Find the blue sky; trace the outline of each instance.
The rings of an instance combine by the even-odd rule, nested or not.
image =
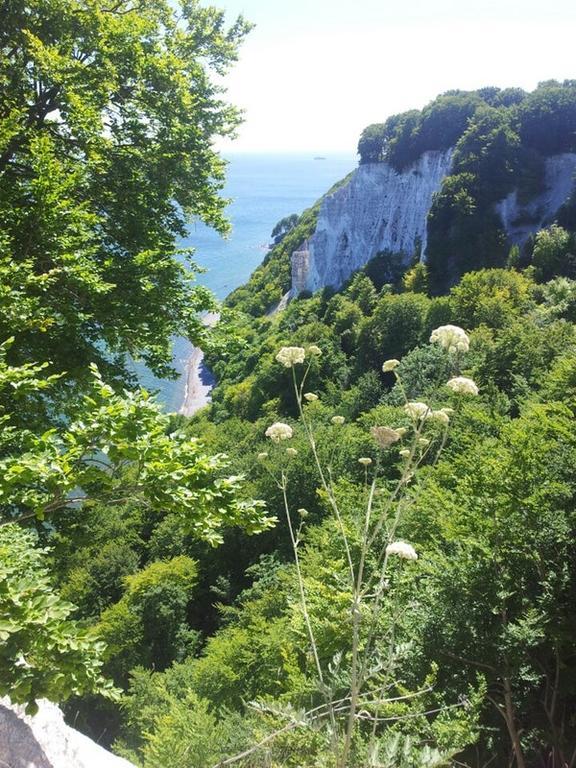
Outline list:
[[[308,151],[313,152],[354,151],[360,131],[369,123],[383,121],[389,114],[422,106],[442,91],[455,88],[471,89],[487,85],[533,87],[541,80],[576,78],[576,2],[565,0],[407,0],[211,0],[214,5],[225,9],[230,20],[240,13],[257,25],[243,46],[240,61],[226,78],[230,101],[244,108],[246,121],[233,145],[222,143],[222,149],[242,151]]]

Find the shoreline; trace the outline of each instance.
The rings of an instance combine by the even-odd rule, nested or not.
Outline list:
[[[186,362],[185,375],[185,388],[183,401],[178,413],[190,417],[211,402],[211,392],[215,384],[215,378],[204,362],[204,352],[198,347],[193,347],[192,351]],[[217,323],[220,317],[219,313],[207,313],[203,319],[204,325],[212,327]]]

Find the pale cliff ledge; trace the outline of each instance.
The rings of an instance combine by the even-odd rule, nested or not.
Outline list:
[[[46,700],[40,700],[38,713],[32,716],[24,714],[24,707],[12,704],[7,697],[0,699],[0,766],[12,768],[136,768],[133,764],[109,752],[84,735],[67,725],[58,706]]]

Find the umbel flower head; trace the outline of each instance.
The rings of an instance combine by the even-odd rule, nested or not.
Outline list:
[[[432,411],[429,417],[432,420],[437,421],[445,425],[449,424],[450,420],[450,415],[453,409],[445,408],[440,409]]]
[[[453,391],[458,394],[474,395],[478,395],[479,389],[475,382],[470,378],[459,376],[451,379],[447,382],[447,386]]]
[[[467,352],[469,349],[469,337],[463,329],[454,325],[444,325],[434,330],[430,337],[430,342],[439,344],[450,353],[453,354],[460,352]]]
[[[430,408],[426,403],[422,402],[413,401],[405,404],[404,409],[408,416],[414,420],[422,420],[428,418],[432,412]]]
[[[371,433],[374,439],[380,448],[385,449],[399,441],[402,435],[396,430],[389,427],[381,426],[376,426],[371,428]]]
[[[396,541],[389,544],[386,548],[386,555],[395,555],[403,559],[412,560],[417,560],[418,556],[414,548],[409,544],[403,541]]]
[[[382,371],[386,373],[394,370],[400,365],[400,361],[396,359],[390,359],[385,361],[382,367]]]
[[[305,359],[305,349],[301,347],[282,347],[276,356],[276,360],[286,367],[288,368],[292,367],[296,364],[302,364]]]
[[[335,425],[343,425],[345,421],[345,417],[338,415],[331,417],[331,422]]]
[[[313,402],[319,400],[318,395],[315,395],[317,394],[310,392],[306,392],[308,393],[304,393],[304,398],[309,402]]]
[[[265,435],[270,438],[273,442],[278,443],[283,440],[290,439],[293,435],[293,429],[288,425],[281,422],[276,422],[269,427],[265,432]]]
[[[308,354],[314,357],[318,357],[322,355],[322,351],[318,346],[314,345],[310,345],[307,350]]]
[[[372,464],[372,459],[368,457],[362,457],[358,459],[358,463],[366,467]]]

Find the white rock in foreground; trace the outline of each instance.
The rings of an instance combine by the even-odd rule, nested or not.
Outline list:
[[[0,766],[12,768],[134,768],[133,764],[109,752],[84,735],[67,725],[58,706],[46,700],[39,700],[39,712],[33,716],[25,715],[23,707],[13,704],[6,698],[0,698]]]

